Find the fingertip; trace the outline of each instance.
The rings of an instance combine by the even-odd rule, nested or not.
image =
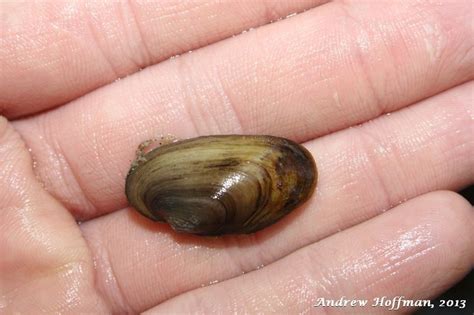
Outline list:
[[[472,207],[468,201],[464,197],[457,193],[452,191],[446,191],[442,190],[428,193],[417,198],[419,201],[424,203],[424,210],[428,212],[427,216],[430,216],[433,223],[443,235],[443,237],[447,238],[452,234],[459,235],[459,230],[464,231],[463,235],[472,239],[474,232],[472,228],[474,217],[474,212]]]
[[[458,193],[451,191],[435,191],[423,195],[415,199],[419,201],[419,205],[422,205],[425,217],[430,226],[434,245],[441,245],[443,253],[440,257],[447,260],[455,260],[457,268],[450,269],[453,278],[461,277],[465,272],[473,267],[474,263],[474,252],[472,245],[474,242],[474,213],[473,208],[469,202]]]

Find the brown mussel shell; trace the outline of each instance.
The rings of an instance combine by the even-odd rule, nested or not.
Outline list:
[[[310,153],[302,146],[292,141],[282,138],[270,136],[221,135],[217,136],[205,136],[171,143],[155,148],[133,163],[126,180],[126,194],[130,204],[143,215],[155,221],[165,221],[176,231],[205,235],[237,234],[254,232],[273,224],[308,199],[314,191],[317,180],[317,172],[315,163]]]

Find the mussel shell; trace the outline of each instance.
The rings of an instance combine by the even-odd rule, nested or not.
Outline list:
[[[302,146],[292,141],[282,138],[270,136],[221,135],[217,136],[205,136],[176,142],[158,147],[145,154],[143,161],[132,165],[126,180],[126,195],[131,205],[142,214],[153,220],[166,222],[177,231],[203,235],[211,235],[251,233],[268,226],[277,221],[310,197],[316,187],[317,173],[315,163],[310,153]]]

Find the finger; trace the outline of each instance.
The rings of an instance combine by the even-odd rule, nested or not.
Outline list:
[[[303,0],[299,1],[280,1],[276,3],[271,1],[218,1],[142,2],[129,1],[121,2],[71,2],[9,3],[3,3],[1,8],[6,18],[1,21],[0,78],[0,113],[11,118],[33,113],[62,104],[105,84],[175,55],[207,45],[243,31],[321,4],[324,0]]]
[[[432,298],[463,277],[474,265],[474,212],[470,205],[460,196],[450,192],[435,192],[411,200],[378,217],[304,248],[264,268],[219,284],[189,292],[154,308],[147,314],[202,313],[253,313],[264,312],[296,314],[315,311],[319,313],[394,313],[389,307],[371,307],[375,298],[401,296],[408,300],[427,299]],[[334,308],[321,306],[312,308],[324,299],[338,300],[342,297],[349,299],[367,299],[370,304],[363,308]],[[405,312],[414,309],[405,307],[393,310]]]
[[[451,17],[457,10],[441,10],[438,15],[423,13],[416,16],[418,26],[436,22],[441,38],[443,57],[428,61],[425,44],[438,45],[438,38],[406,29],[399,30],[403,36],[376,32],[367,39],[371,45],[365,56],[366,64],[353,57],[358,56],[360,48],[354,40],[367,32],[356,26],[351,29],[353,18],[346,18],[338,5],[327,5],[253,32],[242,38],[228,41],[218,46],[168,62],[88,96],[62,109],[23,121],[17,125],[36,156],[38,174],[48,189],[80,218],[88,218],[118,209],[126,205],[123,192],[124,179],[137,144],[156,135],[170,133],[182,138],[211,133],[265,133],[284,136],[300,141],[377,117],[381,112],[394,110],[464,80],[471,75],[472,59],[469,54],[470,45],[464,39],[470,32],[470,21],[463,20],[462,16]],[[388,7],[365,19],[372,26],[381,19],[389,25],[400,25],[399,21],[413,18],[413,7],[402,9]],[[342,38],[345,59],[339,62],[341,52],[321,33],[321,29],[334,31],[328,38]],[[287,54],[266,54],[264,59],[260,52],[279,51],[284,42],[293,49]],[[453,23],[455,36],[447,36],[444,23]],[[401,44],[403,39],[414,44],[408,50]],[[241,54],[235,54],[241,47],[260,47],[260,49],[245,48]],[[387,54],[386,45],[392,47],[396,54]],[[336,21],[343,28],[331,27],[331,21]],[[369,81],[358,79],[366,76],[373,78]]]
[[[423,193],[439,189],[458,189],[472,181],[474,165],[472,160],[473,142],[470,129],[469,97],[473,85],[466,85],[396,113],[376,119],[357,128],[348,129],[316,140],[305,145],[316,158],[319,172],[319,182],[314,196],[301,208],[295,211],[278,223],[253,235],[245,236],[232,236],[215,239],[194,237],[174,233],[167,227],[144,218],[132,210],[119,211],[81,224],[83,233],[88,240],[95,259],[98,272],[97,282],[105,296],[116,296],[118,291],[134,310],[143,310],[181,293],[215,281],[222,281],[271,263],[300,248],[375,216],[408,199]],[[107,281],[112,273],[115,281]]]
[[[106,311],[106,305],[93,286],[93,270],[92,259],[75,221],[69,212],[43,190],[36,180],[32,170],[32,161],[19,135],[13,130],[4,117],[0,116],[0,192],[0,253],[0,308],[4,314],[33,314],[40,310],[45,313],[79,313],[95,311]]]

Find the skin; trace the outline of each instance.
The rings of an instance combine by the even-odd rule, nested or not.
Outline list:
[[[0,253],[0,284],[0,308],[3,313],[191,313],[354,313],[354,308],[312,308],[317,298],[403,296],[408,299],[430,299],[448,289],[474,267],[474,212],[470,204],[455,192],[474,182],[474,142],[472,137],[474,56],[471,1],[370,2],[340,1],[322,5],[321,1],[283,2],[179,2],[104,4],[62,2],[44,3],[0,3],[0,109]],[[126,206],[124,180],[138,144],[159,134],[173,134],[179,138],[226,133],[274,134],[301,142],[316,157],[320,181],[313,199],[278,223],[253,235],[204,238],[173,233],[168,226],[151,222]],[[359,313],[400,313],[410,309],[367,308]],[[268,24],[272,20],[305,10],[300,14]]]

